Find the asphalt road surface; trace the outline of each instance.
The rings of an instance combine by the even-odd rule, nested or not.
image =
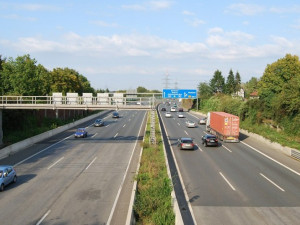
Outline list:
[[[121,118],[113,119],[110,114],[104,115],[105,127],[92,127],[93,120],[81,125],[88,128],[88,138],[74,138],[75,128],[62,133],[42,142],[38,143],[19,154],[1,160],[0,164],[14,164],[18,175],[18,183],[9,185],[0,195],[0,225],[48,224],[58,224],[63,225],[72,224],[125,224],[132,187],[134,174],[140,152],[145,127],[146,111],[119,111]]]
[[[185,118],[178,118],[178,112],[172,112],[172,118],[166,118],[160,106],[159,108],[173,153],[185,190],[187,202],[188,202],[194,218],[195,224],[210,224],[214,225],[223,224],[281,224],[292,225],[300,224],[300,167],[299,162],[280,153],[265,144],[243,135],[240,136],[241,143],[228,143],[220,142],[218,147],[203,147],[201,138],[205,133],[205,126],[198,124],[196,128],[186,128],[185,123],[186,119],[198,122],[200,116],[196,116],[184,111]],[[192,137],[197,146],[194,150],[180,150],[177,146],[177,140],[181,137]],[[168,112],[171,106],[166,106]]]

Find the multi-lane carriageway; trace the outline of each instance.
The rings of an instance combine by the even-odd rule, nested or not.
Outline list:
[[[146,111],[129,110],[120,110],[121,118],[114,120],[109,114],[104,118],[106,126],[98,128],[91,126],[94,120],[81,125],[87,127],[89,134],[86,139],[75,139],[73,135],[75,128],[62,133],[52,138],[36,144],[27,150],[0,161],[0,164],[14,164],[17,171],[19,178],[17,183],[9,186],[0,195],[0,220],[1,224],[125,224],[128,216],[132,193],[133,180],[141,150],[141,144],[144,132]],[[241,143],[220,143],[219,147],[202,147],[201,138],[205,131],[204,127],[200,125],[195,128],[185,128],[185,119],[198,120],[194,115],[184,111],[185,118],[178,118],[176,113],[172,111],[173,118],[165,118],[159,108],[166,135],[166,143],[170,143],[170,156],[174,157],[175,164],[178,170],[178,177],[182,182],[183,194],[192,217],[194,224],[299,224],[300,218],[300,167],[298,162],[278,152],[265,144],[241,135]],[[194,151],[180,151],[176,145],[177,138],[182,137],[192,137],[197,145]]]

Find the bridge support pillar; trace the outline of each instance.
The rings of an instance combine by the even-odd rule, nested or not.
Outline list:
[[[3,143],[3,137],[2,122],[2,111],[0,108],[0,147]]]

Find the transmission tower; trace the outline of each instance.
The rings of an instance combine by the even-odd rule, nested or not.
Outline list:
[[[165,75],[165,78],[163,79],[164,83],[163,81],[164,89],[169,89],[169,80],[170,82],[168,71]]]

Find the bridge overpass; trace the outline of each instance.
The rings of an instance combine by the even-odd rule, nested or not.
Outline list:
[[[56,111],[56,115],[58,118],[58,110],[116,110],[120,109],[133,110],[150,110],[155,108],[158,103],[162,101],[162,93],[136,93],[132,94],[120,93],[98,93],[97,97],[93,97],[91,93],[83,93],[83,96],[80,96],[76,93],[67,93],[67,96],[63,96],[62,93],[53,93],[53,96],[0,96],[0,147],[3,143],[2,116],[2,110],[21,109],[31,109],[48,109]]]

